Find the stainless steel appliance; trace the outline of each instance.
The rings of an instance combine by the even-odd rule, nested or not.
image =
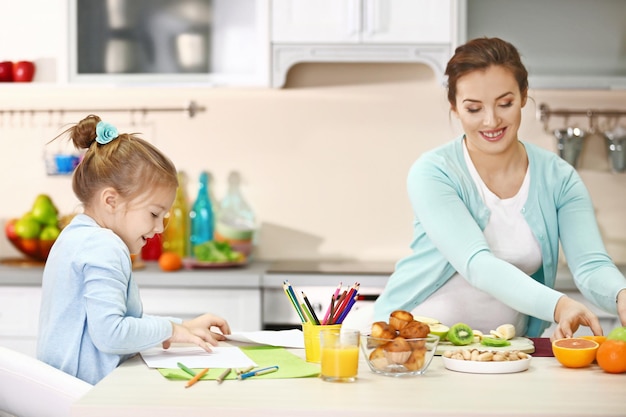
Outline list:
[[[282,285],[284,281],[288,280],[295,290],[304,292],[311,303],[316,315],[322,317],[330,304],[332,294],[340,283],[345,287],[349,287],[356,282],[360,283],[359,298],[352,309],[356,310],[369,303],[373,303],[380,294],[393,270],[395,264],[386,262],[325,261],[282,261],[272,263],[263,277],[262,303],[263,307],[263,329],[268,330],[278,330],[300,328],[301,322],[293,307],[284,292]]]

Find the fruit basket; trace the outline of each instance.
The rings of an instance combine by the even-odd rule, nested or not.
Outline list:
[[[18,218],[9,219],[5,224],[5,235],[14,247],[29,258],[38,261],[45,261],[64,224],[68,222],[71,217],[67,216],[60,218],[56,207],[49,196],[41,193],[35,200],[30,210]]]

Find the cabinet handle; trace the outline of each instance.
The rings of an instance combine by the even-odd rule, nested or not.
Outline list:
[[[363,10],[364,18],[364,30],[369,37],[381,32],[387,30],[386,24],[389,20],[390,16],[389,15],[390,9],[389,0],[364,0],[364,6]]]
[[[348,33],[349,36],[353,36],[357,34],[361,29],[361,23],[359,9],[359,4],[361,0],[352,0],[348,2],[348,20],[349,24]]]

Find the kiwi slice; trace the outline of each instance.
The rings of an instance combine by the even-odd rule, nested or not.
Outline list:
[[[483,337],[481,340],[481,344],[485,346],[494,347],[502,347],[509,346],[512,344],[508,341],[509,340],[490,337]]]
[[[446,337],[448,341],[455,345],[460,346],[468,345],[472,343],[474,338],[473,331],[467,324],[461,323],[457,323],[450,327],[447,333]]]

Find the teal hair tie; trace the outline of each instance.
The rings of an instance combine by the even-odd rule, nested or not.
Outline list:
[[[99,121],[96,126],[96,136],[95,140],[100,144],[106,144],[110,142],[118,137],[118,131],[116,127],[104,121]]]

